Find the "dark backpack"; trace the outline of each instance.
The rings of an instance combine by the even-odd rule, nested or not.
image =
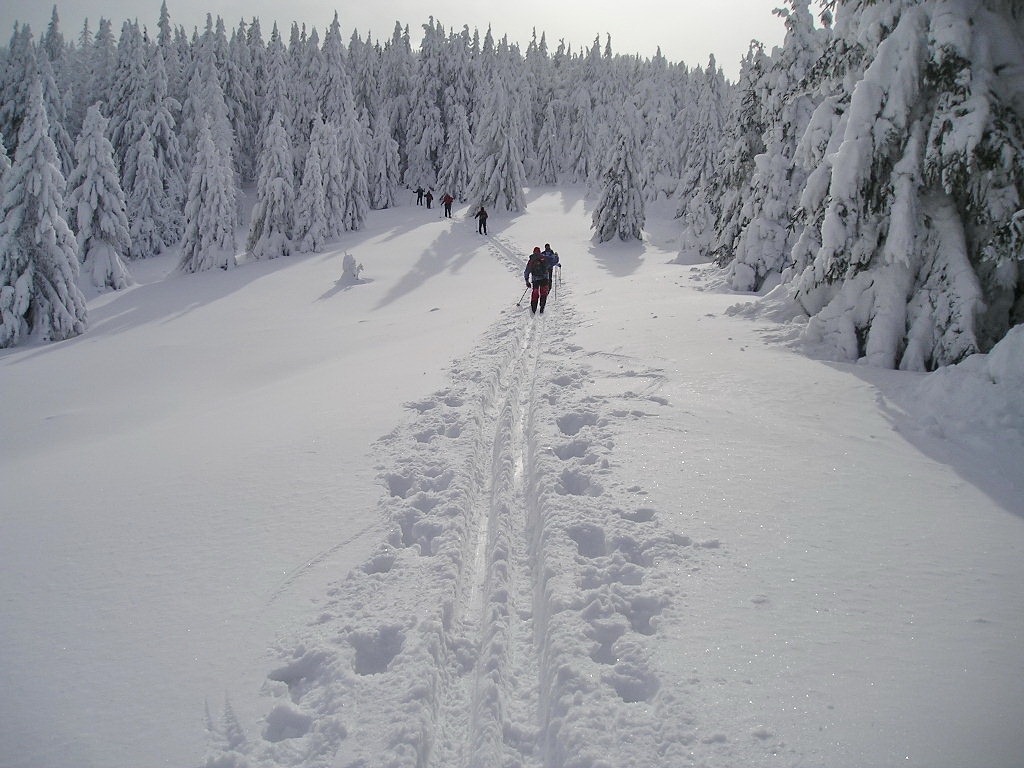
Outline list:
[[[542,280],[547,281],[549,277],[550,268],[545,258],[540,254],[531,255],[528,266],[532,281]]]

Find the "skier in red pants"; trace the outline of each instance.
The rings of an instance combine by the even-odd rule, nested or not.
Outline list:
[[[543,315],[551,283],[550,273],[551,269],[550,264],[541,251],[539,247],[535,247],[524,270],[524,277],[527,287],[532,287],[531,302],[531,312],[535,314],[538,310]]]

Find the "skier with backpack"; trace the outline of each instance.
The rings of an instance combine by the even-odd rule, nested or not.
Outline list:
[[[552,288],[554,287],[554,267],[561,267],[558,254],[558,253],[554,251],[549,243],[546,243],[542,253],[549,265],[549,283]]]
[[[524,278],[528,288],[532,287],[531,300],[531,313],[537,313],[538,309],[543,314],[551,284],[550,272],[552,268],[539,247],[534,247],[533,252],[529,258],[524,271]]]

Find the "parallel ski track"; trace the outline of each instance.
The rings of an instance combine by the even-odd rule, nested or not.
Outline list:
[[[533,617],[535,576],[532,565],[536,557],[537,503],[530,493],[531,458],[528,443],[542,347],[543,318],[515,312],[502,330],[512,350],[495,382],[494,399],[487,411],[481,453],[489,450],[489,472],[470,518],[475,522],[475,542],[467,571],[462,576],[463,593],[460,603],[460,633],[477,647],[475,668],[456,689],[448,691],[439,731],[462,731],[451,750],[435,750],[429,768],[473,768],[500,765],[534,765],[538,709],[538,657]],[[490,245],[495,257],[517,273],[522,267],[513,249],[497,237]]]
[[[450,385],[408,406],[419,415],[381,440],[381,477],[387,491],[380,504],[388,534],[375,553],[334,587],[308,630],[280,645],[281,665],[267,676],[272,708],[262,727],[262,739],[251,744],[217,737],[225,760],[240,752],[255,766],[434,768],[542,768],[552,761],[539,754],[544,715],[539,643],[545,631],[533,617],[545,615],[538,575],[543,512],[537,488],[533,429],[539,394],[549,387],[544,365],[547,328],[558,328],[557,317],[532,316],[527,307],[514,305],[519,279],[510,281],[509,308],[483,333],[477,352],[453,364]],[[518,278],[526,256],[497,236],[487,243],[492,256]]]

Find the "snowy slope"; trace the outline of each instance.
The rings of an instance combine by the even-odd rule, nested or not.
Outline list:
[[[647,243],[593,245],[579,191],[531,193],[526,214],[491,217],[489,238],[479,237],[464,210],[451,223],[415,206],[373,214],[365,232],[352,233],[331,252],[187,277],[171,275],[169,259],[139,264],[136,288],[90,301],[90,333],[66,343],[0,352],[3,508],[0,548],[0,766],[447,766],[1016,765],[1024,747],[1018,724],[1024,707],[1024,490],[1024,414],[1019,403],[1021,340],[931,377],[821,362],[787,346],[795,326],[759,319],[719,289],[707,268],[672,265],[674,221],[654,214]],[[546,241],[562,254],[564,276],[543,318],[516,307],[525,252]],[[366,268],[358,285],[340,279],[345,249]]]

